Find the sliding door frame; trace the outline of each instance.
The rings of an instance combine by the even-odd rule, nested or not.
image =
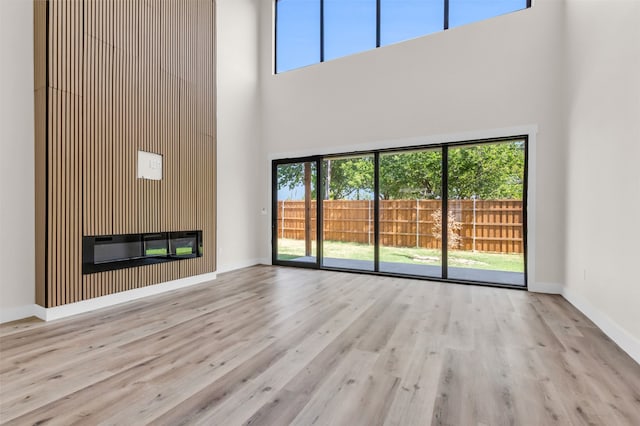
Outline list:
[[[298,267],[316,269],[320,269],[322,256],[321,232],[323,224],[321,215],[319,214],[322,210],[322,197],[320,196],[322,188],[321,175],[321,166],[322,156],[310,156],[306,157],[278,160],[272,160],[272,223],[271,227],[272,231],[272,264],[277,265]],[[316,257],[315,262],[300,262],[278,259],[278,237],[277,228],[278,220],[277,216],[278,212],[278,184],[277,180],[278,166],[287,164],[308,163],[315,163],[316,167],[316,245]]]
[[[448,280],[448,230],[449,226],[448,219],[448,177],[449,173],[448,160],[448,151],[449,145],[443,145],[441,148],[442,173],[441,180],[441,210],[442,214],[441,219],[441,246],[442,244],[441,253],[441,278],[444,280]]]
[[[431,281],[528,290],[528,213],[527,209],[528,193],[529,136],[525,134],[505,137],[479,139],[369,150],[272,160],[272,265],[288,266],[337,271],[381,276],[398,277]],[[448,278],[448,150],[454,147],[518,141],[524,141],[524,160],[522,202],[522,220],[524,276],[524,285],[506,284],[473,280],[452,279]],[[442,154],[442,192],[441,196],[442,226],[441,234],[442,248],[441,277],[436,277],[399,273],[383,272],[379,270],[380,248],[380,205],[379,194],[380,154],[391,153],[400,153],[428,149],[440,149]],[[323,207],[324,181],[322,161],[327,159],[365,155],[374,156],[374,271],[329,267],[322,265],[323,219]],[[280,164],[315,162],[317,171],[316,198],[316,263],[297,262],[277,259],[277,204],[278,200],[277,169]]]

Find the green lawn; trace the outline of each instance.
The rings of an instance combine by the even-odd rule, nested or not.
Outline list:
[[[516,272],[524,272],[524,258],[522,254],[501,254],[453,250],[449,250],[449,266],[489,270],[494,270]],[[434,265],[441,265],[440,250],[402,247],[380,247],[380,261],[387,262]],[[325,241],[323,248],[323,253],[325,258],[336,258],[362,260],[372,260],[374,255],[373,245],[330,241]],[[279,260],[289,260],[304,256],[304,240],[278,239]],[[315,241],[312,255],[315,255]]]

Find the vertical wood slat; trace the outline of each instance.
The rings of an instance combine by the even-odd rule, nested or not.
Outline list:
[[[60,242],[61,243],[63,259],[69,259],[65,268],[62,268],[61,297],[63,301],[72,300],[69,286],[71,277],[69,272],[72,267],[69,246],[71,242],[72,238],[68,233],[70,229],[69,217],[71,209],[69,203],[72,196],[71,192],[72,188],[69,182],[70,157],[69,152],[74,142],[71,137],[72,116],[69,93],[70,87],[69,83],[71,71],[70,63],[74,60],[69,48],[70,30],[69,1],[62,1],[62,58],[65,58],[61,62],[61,83],[60,90],[62,105],[62,125],[61,158],[60,178],[62,187],[64,192],[61,196],[61,209],[60,213],[63,223]]]
[[[47,66],[46,53],[49,48],[47,44],[48,39],[47,28],[47,3],[43,0],[36,0],[34,4],[34,106],[35,132],[34,137],[35,143],[34,147],[35,175],[35,239],[34,243],[36,268],[35,281],[36,286],[35,291],[36,304],[46,306],[46,261],[47,251],[46,240],[47,226],[46,222],[47,214],[47,177],[46,173],[47,167],[47,125],[48,121],[47,112]]]
[[[58,120],[57,85],[57,73],[58,53],[57,44],[58,34],[57,23],[58,21],[57,4],[50,4],[51,19],[49,24],[52,55],[49,75],[51,80],[50,89],[49,117],[50,125],[50,130],[47,142],[48,146],[47,149],[49,158],[48,167],[49,200],[48,231],[49,251],[51,258],[47,265],[48,271],[48,275],[47,282],[49,286],[54,288],[55,291],[48,290],[48,304],[55,302],[58,292],[57,285],[59,281],[54,274],[58,270],[54,266],[57,261],[57,241],[56,237],[57,227],[51,226],[57,223],[56,193],[55,195],[53,188],[58,188],[53,166],[57,161],[57,155],[56,150],[52,148],[58,145],[58,132],[57,132],[59,120]]]

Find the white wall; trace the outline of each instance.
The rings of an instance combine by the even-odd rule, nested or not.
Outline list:
[[[268,217],[261,215],[261,193],[264,176],[259,173],[260,155],[260,119],[258,97],[258,12],[255,0],[217,0],[217,91],[218,137],[217,141],[218,215],[218,273],[260,262],[264,255],[256,244],[259,226]]]
[[[470,137],[494,134],[496,129],[533,125],[539,129],[536,139],[537,168],[530,170],[531,185],[536,188],[535,227],[531,234],[540,243],[536,246],[532,288],[541,287],[559,289],[564,278],[565,154],[563,106],[559,99],[562,59],[562,2],[554,0],[538,0],[533,8],[348,57],[272,76],[272,41],[271,1],[263,1],[261,27],[261,73],[264,139],[266,158],[343,151],[355,148],[393,146],[403,139],[416,143],[438,139],[438,135]],[[268,226],[262,229],[265,236],[270,232]],[[264,176],[268,176],[269,170],[263,169]],[[265,187],[265,200],[270,197]]]
[[[29,313],[35,300],[34,206],[34,106],[33,63],[33,2],[29,0],[1,0],[0,5],[0,56],[2,63],[0,67],[0,242],[0,322],[22,316],[23,312]]]
[[[568,158],[566,297],[583,310],[640,362],[640,275],[638,271],[640,256],[640,170],[638,166],[640,159],[640,2],[631,0],[570,0],[566,2],[567,72],[567,135],[570,154]]]

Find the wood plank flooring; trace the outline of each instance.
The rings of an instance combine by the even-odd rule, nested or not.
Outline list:
[[[0,325],[0,423],[14,425],[42,424],[273,425],[640,425],[640,367],[563,298],[520,291],[301,269],[258,266],[220,275],[216,281],[45,324],[34,319]]]

